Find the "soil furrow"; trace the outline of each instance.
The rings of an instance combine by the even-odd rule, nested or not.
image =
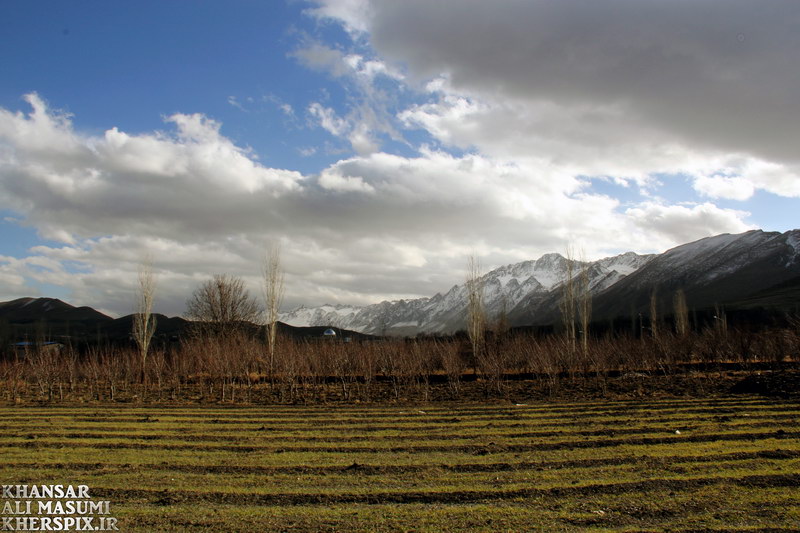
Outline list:
[[[189,503],[212,502],[218,505],[318,505],[362,503],[366,504],[457,503],[509,500],[528,498],[561,498],[571,496],[622,494],[630,492],[681,491],[713,485],[726,484],[749,488],[764,488],[797,487],[800,483],[800,474],[758,475],[739,477],[713,477],[682,479],[655,479],[631,482],[562,487],[483,491],[393,492],[365,493],[341,493],[303,494],[291,493],[269,494],[239,494],[235,493],[132,489],[92,488],[93,498],[121,501],[143,500],[158,505],[169,505]]]
[[[105,472],[160,471],[223,475],[227,474],[246,475],[278,475],[285,474],[324,475],[350,473],[357,475],[379,475],[412,473],[436,470],[456,473],[573,469],[639,464],[653,464],[661,467],[672,464],[730,462],[752,460],[787,460],[800,458],[800,450],[775,449],[755,452],[739,452],[693,456],[653,456],[647,455],[562,461],[482,463],[391,465],[373,465],[353,463],[346,466],[333,465],[327,466],[255,466],[156,464],[62,463],[34,463],[0,464],[0,469],[53,469],[69,471],[96,471],[101,470]]]
[[[223,435],[195,434],[167,432],[160,433],[102,432],[74,432],[67,428],[59,428],[70,432],[65,433],[43,432],[20,433],[14,434],[0,432],[0,440],[17,438],[22,435],[30,439],[64,438],[69,439],[121,439],[140,440],[179,439],[183,441],[226,442],[238,443],[246,442],[330,442],[365,442],[398,440],[406,437],[401,434],[391,435],[313,436],[289,435],[281,434],[277,435],[269,434],[270,428],[263,426],[258,428],[247,428],[249,434]],[[484,440],[499,439],[531,439],[575,436],[588,437],[612,437],[624,435],[631,436],[636,435],[671,432],[677,429],[684,432],[698,430],[697,426],[675,426],[668,428],[661,426],[647,426],[643,427],[571,431],[495,432],[482,432],[478,434],[460,433],[428,433],[417,431],[415,436],[438,440],[480,438]],[[738,430],[772,428],[776,426],[776,422],[759,422],[735,425]],[[282,432],[282,428],[274,428]]]
[[[793,440],[800,438],[800,432],[788,432],[779,430],[774,432],[760,433],[740,433],[685,435],[665,437],[651,437],[574,441],[562,441],[551,443],[517,444],[503,444],[497,445],[493,443],[446,446],[435,445],[371,447],[354,447],[264,446],[245,445],[241,446],[209,446],[197,444],[119,443],[92,442],[85,445],[93,448],[114,449],[148,449],[218,451],[249,453],[257,452],[290,453],[314,452],[319,453],[364,453],[377,452],[398,453],[457,452],[484,455],[491,453],[545,451],[585,448],[601,448],[625,445],[643,446],[650,445],[727,441],[758,440],[775,438]],[[79,444],[69,441],[44,441],[35,439],[30,441],[6,443],[6,447],[32,448],[56,448],[73,447]]]
[[[570,427],[603,423],[623,425],[627,422],[640,420],[631,413],[626,413],[624,418],[603,420],[580,416],[560,417],[554,416],[506,420],[489,417],[464,417],[455,415],[444,419],[427,419],[422,417],[399,421],[393,424],[374,424],[367,421],[351,422],[342,422],[330,421],[323,423],[311,420],[299,422],[297,418],[289,425],[268,418],[243,421],[232,419],[198,418],[194,420],[183,420],[178,423],[193,427],[199,424],[206,426],[228,426],[241,425],[244,429],[258,425],[281,431],[303,431],[325,429],[334,429],[339,430],[350,429],[361,432],[370,432],[434,427],[440,429],[450,426],[461,428],[514,427],[538,426],[544,424],[550,427]],[[712,422],[747,419],[754,422],[768,420],[800,420],[800,411],[786,411],[781,414],[771,414],[767,417],[752,413],[724,412],[715,413],[713,417],[699,419],[699,421]],[[117,424],[121,422],[135,424],[131,429],[139,428],[141,424],[174,424],[168,417],[138,417],[140,418],[99,420],[92,418],[70,420],[70,422],[83,422],[102,424],[114,424],[117,429],[123,429]],[[81,425],[66,425],[58,421],[53,421],[50,425],[38,424],[27,425],[13,424],[0,424],[0,430],[39,429],[49,429],[56,425],[63,429],[80,429],[86,427]],[[668,416],[647,415],[650,420],[654,419],[664,422],[677,422],[686,418],[674,413]],[[228,429],[210,427],[208,431],[228,431]],[[31,421],[27,417],[24,421]]]
[[[752,417],[784,415],[800,416],[799,408],[769,405],[760,406],[744,405],[737,407],[694,407],[681,409],[665,408],[654,409],[646,406],[635,404],[614,409],[583,409],[579,406],[564,409],[540,410],[535,411],[524,408],[492,412],[484,410],[475,411],[454,409],[445,413],[429,412],[423,409],[385,413],[376,413],[372,415],[339,417],[321,414],[308,413],[306,408],[302,414],[303,425],[328,426],[371,424],[375,420],[385,419],[396,420],[404,416],[427,424],[450,423],[453,417],[463,417],[473,421],[496,421],[506,419],[519,419],[535,422],[547,420],[615,418],[636,416],[640,410],[647,412],[647,416],[672,418],[682,415],[747,415]],[[123,416],[99,415],[95,416],[60,414],[55,417],[68,418],[75,422],[118,423],[123,422],[143,422],[152,416],[190,423],[236,424],[243,423],[281,423],[287,420],[298,421],[298,413],[275,414],[271,412],[232,416],[228,413],[211,413],[200,415],[193,413],[173,413],[152,409],[137,416],[127,413]],[[30,420],[29,416],[15,415],[0,418],[0,426],[5,422],[17,422]]]

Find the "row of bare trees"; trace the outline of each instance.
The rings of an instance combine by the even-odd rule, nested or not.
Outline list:
[[[269,377],[273,377],[277,335],[278,316],[284,293],[284,278],[281,262],[279,244],[273,244],[266,253],[262,272],[264,307],[263,311],[257,300],[250,295],[242,279],[228,274],[216,274],[195,289],[186,305],[186,317],[193,322],[191,332],[195,340],[217,346],[242,337],[243,327],[255,323],[266,322],[266,358]],[[139,374],[141,382],[146,384],[148,375],[148,358],[151,342],[156,330],[156,319],[152,312],[155,296],[156,283],[152,259],[149,255],[139,268],[135,310],[132,323],[132,337],[138,347]]]
[[[191,333],[169,351],[152,349],[151,341],[157,323],[152,313],[156,283],[150,259],[139,269],[137,300],[132,332],[137,349],[95,348],[82,355],[68,346],[62,350],[42,344],[30,346],[25,352],[0,363],[0,393],[12,400],[32,396],[51,401],[70,398],[114,400],[121,396],[216,401],[298,401],[337,398],[349,400],[380,397],[429,399],[432,388],[444,389],[448,397],[457,398],[464,394],[464,381],[477,381],[487,394],[502,395],[509,380],[528,377],[552,392],[565,380],[590,379],[603,385],[608,377],[627,372],[674,374],[687,364],[733,362],[745,364],[797,358],[800,351],[800,321],[791,322],[791,327],[761,332],[729,330],[720,310],[709,328],[690,330],[685,296],[679,290],[673,297],[675,331],[658,327],[655,292],[651,299],[649,334],[590,336],[591,306],[590,278],[586,262],[576,263],[568,251],[561,303],[563,332],[545,336],[510,332],[500,316],[492,325],[486,317],[480,263],[471,255],[467,265],[466,335],[446,338],[388,339],[349,343],[342,340],[281,338],[276,324],[285,289],[279,248],[273,246],[266,255],[263,268],[264,311],[240,278],[217,274],[197,288],[188,301],[186,314],[193,322]],[[251,327],[263,315],[262,328]]]
[[[711,365],[735,363],[745,369],[758,363],[797,360],[800,355],[800,321],[794,321],[792,327],[759,331],[711,326],[684,334],[664,329],[658,336],[609,335],[590,339],[585,350],[561,334],[538,336],[527,333],[485,334],[477,347],[469,337],[402,339],[344,342],[340,340],[276,338],[276,348],[270,359],[267,339],[242,331],[226,336],[194,335],[172,350],[150,349],[143,377],[139,349],[96,348],[82,354],[68,347],[59,350],[47,345],[33,346],[15,357],[0,362],[0,397],[5,399],[36,398],[49,401],[67,400],[176,399],[199,401],[322,401],[330,399],[367,400],[382,398],[430,399],[434,390],[437,397],[460,398],[479,390],[487,395],[502,396],[509,382],[525,379],[552,392],[577,379],[602,386],[612,377],[633,373],[670,376],[698,368],[697,363]],[[466,381],[471,382],[469,392],[465,392]]]

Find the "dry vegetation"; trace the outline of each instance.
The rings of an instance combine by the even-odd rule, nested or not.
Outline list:
[[[578,280],[571,303],[573,327],[547,336],[508,331],[501,321],[486,323],[477,284],[471,310],[476,326],[469,334],[445,338],[381,339],[280,338],[274,327],[250,330],[218,309],[221,302],[247,313],[256,306],[235,278],[216,277],[199,289],[192,301],[203,318],[181,342],[165,347],[136,342],[126,348],[95,346],[83,352],[40,343],[0,361],[0,433],[2,479],[15,483],[87,484],[93,497],[109,501],[123,531],[526,531],[795,531],[800,521],[800,410],[797,405],[800,323],[759,331],[731,328],[721,319],[698,331],[689,328],[680,296],[674,305],[683,315],[674,328],[640,321],[632,334],[589,336],[586,281]],[[268,304],[280,300],[281,279],[265,270],[265,297]],[[147,305],[141,306],[143,340],[148,332]]]
[[[658,335],[593,337],[588,343],[577,343],[563,335],[535,336],[527,334],[487,333],[474,352],[475,341],[465,337],[373,340],[351,342],[284,338],[270,347],[262,335],[248,334],[240,330],[210,333],[204,328],[169,349],[150,349],[143,374],[141,351],[132,345],[129,349],[95,347],[82,354],[68,347],[58,351],[48,346],[34,347],[0,361],[0,398],[14,402],[29,400],[60,401],[136,400],[167,401],[281,402],[464,399],[562,395],[584,389],[594,396],[612,395],[625,383],[638,382],[635,392],[642,393],[659,381],[677,383],[695,375],[712,376],[715,371],[736,369],[741,380],[765,370],[782,368],[790,375],[800,352],[800,329],[793,327],[755,332],[714,326],[695,333],[660,331]]]
[[[657,382],[679,383],[693,370],[718,370],[731,365],[738,371],[793,369],[800,358],[800,319],[786,319],[783,326],[767,329],[729,328],[724,311],[718,308],[705,326],[695,316],[690,327],[686,297],[680,289],[673,294],[671,325],[659,316],[656,291],[651,294],[649,318],[633,315],[632,331],[621,335],[612,323],[606,334],[599,334],[591,321],[592,309],[590,278],[586,262],[576,263],[568,247],[565,278],[560,285],[561,332],[542,336],[509,330],[503,311],[490,321],[485,306],[482,268],[474,255],[468,257],[466,283],[467,297],[465,334],[447,337],[347,339],[281,338],[277,325],[278,312],[284,295],[284,277],[277,243],[265,253],[262,272],[265,309],[249,293],[242,278],[219,273],[197,287],[187,302],[186,315],[193,323],[180,343],[157,347],[151,343],[156,324],[152,313],[156,283],[150,257],[143,261],[138,278],[136,307],[131,335],[133,343],[126,348],[95,344],[79,353],[72,345],[59,349],[45,343],[27,346],[23,353],[0,353],[0,397],[10,401],[121,401],[282,402],[406,400],[498,398],[587,394],[604,397],[615,392],[643,394],[663,386]],[[263,316],[266,328],[252,328]],[[792,386],[780,386],[777,392],[792,392]]]

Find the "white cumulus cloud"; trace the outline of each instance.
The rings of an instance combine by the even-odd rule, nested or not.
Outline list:
[[[158,310],[172,314],[180,313],[193,286],[213,273],[226,272],[243,276],[257,295],[263,251],[269,242],[281,241],[287,275],[287,306],[331,302],[362,304],[388,299],[430,295],[460,281],[466,255],[478,250],[487,266],[509,263],[564,249],[569,240],[593,257],[624,250],[654,251],[713,233],[746,229],[744,212],[724,210],[709,204],[687,207],[651,203],[630,207],[607,195],[592,193],[588,181],[541,157],[511,159],[478,153],[457,155],[438,148],[422,147],[417,155],[404,156],[377,151],[337,161],[314,176],[263,166],[250,151],[237,146],[222,133],[223,125],[205,116],[177,114],[166,119],[174,131],[131,134],[113,126],[99,136],[79,132],[68,117],[47,107],[39,96],[28,96],[33,111],[27,114],[0,109],[0,208],[16,213],[14,218],[62,244],[35,246],[26,257],[0,259],[0,281],[5,295],[29,294],[35,284],[64,286],[74,304],[91,305],[120,314],[131,313],[138,262],[152,255],[159,280]]]

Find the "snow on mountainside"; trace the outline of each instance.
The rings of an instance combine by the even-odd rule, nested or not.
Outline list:
[[[792,237],[799,232],[788,232],[784,234],[763,232],[758,229],[740,234],[726,234],[710,237],[691,243],[678,246],[663,253],[636,276],[636,282],[640,285],[656,282],[670,278],[681,278],[687,283],[707,284],[718,278],[731,274],[754,262],[773,254],[787,245]]]
[[[790,231],[785,243],[791,248],[790,255],[787,260],[786,266],[788,267],[792,264],[798,261],[798,256],[800,256],[800,230],[795,230],[791,232]]]
[[[689,306],[699,308],[744,301],[780,284],[800,279],[800,260],[794,243],[800,240],[800,229],[783,233],[755,230],[735,235],[718,235],[673,248],[657,256],[641,268],[611,286],[594,301],[593,314],[606,317],[623,316],[634,310],[641,312],[648,308],[651,293],[657,292],[662,314],[670,312],[672,294],[678,290],[684,291]]]
[[[281,314],[281,321],[288,324],[299,327],[303,327],[323,325],[331,325],[338,326],[342,322],[346,322],[362,309],[361,308],[352,306],[334,305],[326,304],[320,307],[310,308],[303,306],[297,308],[289,312]]]
[[[629,316],[631,312],[647,312],[651,295],[657,291],[664,312],[668,312],[673,293],[679,289],[685,292],[689,305],[701,307],[769,295],[771,287],[800,280],[800,229],[782,233],[753,230],[738,235],[722,234],[675,247],[659,255],[640,255],[630,252],[588,263],[574,262],[574,276],[586,269],[593,298],[593,318],[602,319]],[[282,320],[290,325],[315,326],[333,325],[366,333],[410,335],[421,332],[451,332],[464,328],[467,302],[466,287],[456,284],[449,291],[427,298],[387,302],[361,307],[327,305],[314,308],[303,307],[282,315]],[[567,271],[567,259],[555,252],[533,260],[500,267],[482,276],[487,317],[492,321],[504,312],[512,325],[548,324],[558,321],[559,290]]]
[[[467,294],[465,285],[455,285],[446,293],[427,298],[380,303],[363,307],[328,305],[313,308],[301,307],[281,315],[281,321],[294,326],[319,326],[330,325],[371,334],[399,334],[408,335],[420,332],[452,332],[464,327]],[[551,253],[534,260],[503,266],[485,274],[482,278],[486,311],[490,319],[513,310],[533,296],[544,297],[553,293],[566,277],[568,260],[559,254]],[[588,269],[592,293],[602,291],[647,263],[653,256],[628,253],[589,263],[574,262],[573,270],[576,275],[585,265]]]

